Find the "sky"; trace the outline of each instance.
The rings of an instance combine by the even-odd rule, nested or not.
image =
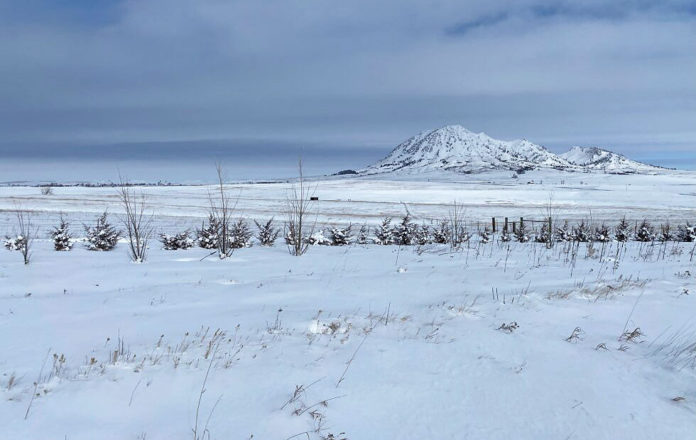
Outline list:
[[[313,146],[324,152],[367,149],[383,152],[420,131],[455,123],[500,139],[526,138],[559,153],[572,145],[600,145],[639,159],[696,164],[696,0],[629,1],[467,0],[0,0],[0,146],[22,150],[59,151],[67,145],[97,149],[102,145],[187,143],[203,150],[208,143],[229,141],[229,149],[248,154],[248,141]]]

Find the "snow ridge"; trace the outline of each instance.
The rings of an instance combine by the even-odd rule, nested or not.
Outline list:
[[[451,125],[421,133],[400,144],[385,158],[362,171],[366,174],[400,171],[407,172],[419,172],[443,170],[465,173],[473,173],[491,170],[522,170],[542,168],[547,169],[601,171],[609,173],[627,173],[654,172],[660,168],[629,160],[621,155],[597,148],[575,147],[565,154],[557,155],[541,146],[525,140],[505,141],[494,139],[483,133],[474,133],[459,125]]]

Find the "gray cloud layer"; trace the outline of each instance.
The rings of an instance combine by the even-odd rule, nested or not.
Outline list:
[[[455,122],[501,138],[523,137],[552,146],[599,143],[627,152],[638,150],[690,150],[696,143],[696,1],[493,1],[393,0],[375,1],[283,0],[124,0],[52,2],[48,0],[0,0],[0,130],[5,142],[82,142],[101,143],[198,139],[261,138],[363,145],[391,145],[421,130]]]

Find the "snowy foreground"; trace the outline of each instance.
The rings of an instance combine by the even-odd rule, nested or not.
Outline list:
[[[206,250],[164,251],[154,242],[147,262],[130,264],[124,243],[111,252],[89,252],[78,244],[71,252],[53,252],[49,241],[36,241],[32,264],[24,267],[18,252],[0,251],[0,423],[3,439],[192,439],[317,439],[691,439],[696,431],[696,348],[696,294],[696,260],[693,243],[658,245],[630,243],[617,253],[617,245],[580,245],[574,258],[568,244],[549,250],[538,244],[472,244],[457,252],[436,245],[424,248],[387,246],[313,247],[303,257],[291,257],[284,247],[239,249],[230,259],[204,258]]]

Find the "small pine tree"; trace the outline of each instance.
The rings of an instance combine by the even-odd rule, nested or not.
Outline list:
[[[122,232],[114,228],[108,221],[106,210],[103,214],[98,217],[95,226],[91,227],[84,225],[87,237],[87,249],[94,251],[110,251],[115,247]]]
[[[520,223],[515,232],[514,233],[516,240],[521,243],[525,243],[529,241],[530,239],[527,228],[526,224],[524,222],[520,222]]]
[[[247,224],[245,220],[241,218],[231,226],[229,232],[229,241],[231,249],[238,249],[252,246],[251,245],[251,241],[252,233]]]
[[[636,241],[643,242],[651,242],[655,240],[656,236],[653,226],[646,220],[644,219],[638,227],[636,234]]]
[[[362,225],[357,236],[357,244],[359,244],[363,245],[368,244],[369,227],[365,225]]]
[[[197,230],[197,239],[200,247],[206,249],[217,249],[219,241],[220,227],[218,220],[213,214],[210,214],[208,220],[208,224],[202,223],[201,229]]]
[[[12,237],[8,236],[5,237],[4,246],[7,249],[13,251],[23,251],[27,244],[27,238],[21,235],[17,235],[16,237]]]
[[[350,244],[352,238],[351,233],[352,226],[350,225],[345,228],[336,227],[332,227],[329,232],[329,236],[332,246],[342,246]]]
[[[401,223],[395,226],[393,230],[394,242],[399,245],[413,245],[415,237],[418,226],[411,222],[411,218],[408,212],[402,219]]]
[[[188,230],[181,233],[173,235],[169,235],[164,233],[160,234],[160,241],[162,242],[164,250],[171,250],[188,249],[194,246],[194,240],[190,236],[189,232]]]
[[[502,233],[501,232],[500,240],[503,242],[508,242],[512,241],[512,236],[508,231],[504,229]]]
[[[676,235],[676,239],[681,242],[692,242],[696,241],[696,227],[687,222],[686,225],[679,225],[678,230]]]
[[[489,243],[491,238],[490,235],[490,231],[488,227],[487,226],[480,232],[481,242],[484,243]]]
[[[324,230],[318,230],[310,235],[310,236],[306,238],[306,242],[310,245],[331,245],[332,241],[324,235]]]
[[[255,221],[256,226],[258,229],[257,239],[258,239],[261,245],[266,246],[274,246],[273,245],[279,234],[279,230],[273,226],[273,218],[270,218],[265,224],[261,224]]]
[[[68,251],[72,249],[73,242],[72,241],[72,237],[69,231],[69,224],[66,220],[61,217],[59,225],[55,227],[51,233],[51,237],[54,243],[54,249],[57,251]]]
[[[448,244],[451,237],[451,232],[448,220],[442,220],[433,230],[432,234],[433,238],[433,242],[439,244]]]
[[[583,219],[578,225],[573,228],[572,237],[574,242],[583,242],[583,243],[591,241],[591,234],[589,226],[588,226]]]
[[[557,227],[554,233],[555,239],[558,242],[565,242],[572,241],[573,235],[567,220],[566,220],[561,227]]]
[[[391,217],[385,217],[380,225],[375,232],[374,243],[381,245],[389,245],[394,243],[394,236],[392,230],[391,221]]]
[[[540,243],[549,243],[552,241],[551,232],[548,223],[544,222],[541,227],[539,231],[535,236],[535,242]]]
[[[615,227],[615,237],[616,241],[621,242],[629,242],[631,235],[630,230],[630,226],[625,217],[620,220],[619,224]]]
[[[415,233],[415,244],[422,246],[432,243],[430,228],[424,224],[416,228]]]
[[[674,239],[674,235],[671,226],[669,222],[666,223],[661,225],[660,228],[660,232],[659,237],[658,237],[661,242],[665,242],[670,241]]]
[[[602,225],[596,227],[594,231],[593,238],[594,241],[606,243],[611,241],[611,237],[609,227],[604,224],[600,224]]]

